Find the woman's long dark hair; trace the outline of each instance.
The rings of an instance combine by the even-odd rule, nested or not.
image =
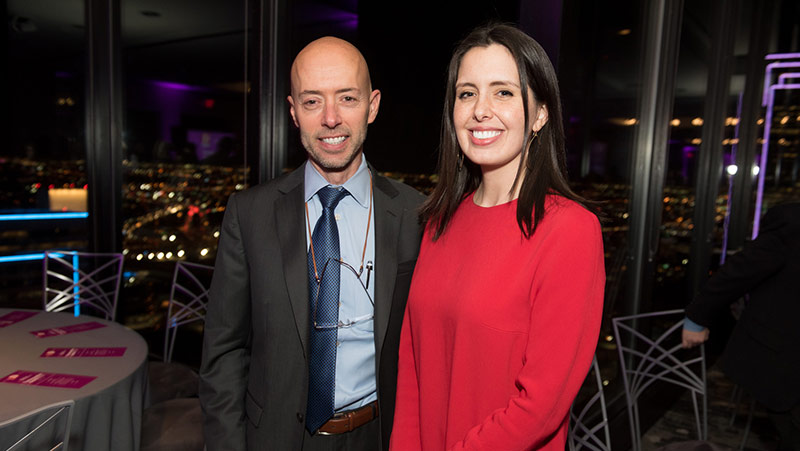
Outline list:
[[[535,40],[515,27],[504,24],[489,24],[475,29],[458,44],[449,63],[445,102],[441,127],[438,172],[439,179],[436,187],[421,209],[421,219],[433,228],[433,240],[442,235],[464,197],[478,188],[482,175],[480,167],[464,158],[462,168],[459,164],[461,150],[458,142],[453,118],[458,72],[464,55],[473,48],[499,44],[508,49],[515,61],[519,74],[525,124],[529,124],[528,93],[530,89],[536,103],[547,108],[548,120],[532,141],[529,136],[530,130],[526,131],[520,164],[511,192],[521,183],[516,215],[519,226],[524,236],[529,239],[545,214],[544,204],[546,195],[553,194],[578,202],[591,211],[594,204],[582,198],[571,190],[567,182],[565,142],[560,97],[557,77],[547,54]]]

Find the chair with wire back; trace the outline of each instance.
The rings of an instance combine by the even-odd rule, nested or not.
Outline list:
[[[114,321],[118,296],[122,277],[123,255],[119,253],[94,253],[56,250],[45,252],[43,262],[43,300],[44,310],[55,312],[75,309],[77,316],[84,307],[92,314]]]
[[[0,434],[3,451],[20,451],[24,449],[34,449],[67,451],[74,406],[74,401],[70,400],[49,405],[10,420],[0,423]],[[16,430],[24,431],[15,434]],[[15,442],[8,446],[11,441]]]
[[[178,328],[204,322],[209,289],[214,267],[200,264],[178,261],[174,270],[166,321],[162,362],[151,362],[149,366],[150,390],[150,401],[154,404],[172,399],[198,396],[198,374],[188,366],[172,361]]]
[[[708,428],[707,409],[706,371],[704,345],[693,349],[683,349],[681,345],[682,326],[685,313],[683,309],[673,310],[618,317],[612,320],[615,338],[618,349],[632,438],[632,450],[637,451],[642,449],[638,401],[645,391],[657,383],[666,383],[687,389],[690,393],[695,416],[695,424],[698,440],[706,441]]]
[[[603,385],[596,356],[592,362],[592,366],[583,387],[588,388],[591,395],[585,402],[574,403],[570,411],[570,424],[568,438],[568,451],[588,450],[593,451],[610,451],[611,447],[609,425]]]

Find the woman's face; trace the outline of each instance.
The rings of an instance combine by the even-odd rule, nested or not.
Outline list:
[[[459,68],[456,85],[456,98],[453,113],[453,119],[460,147],[469,160],[481,166],[483,172],[500,170],[515,178],[524,142],[526,130],[539,130],[546,120],[546,108],[538,108],[529,93],[528,105],[531,116],[537,118],[530,126],[526,126],[518,71],[515,61],[506,47],[498,44],[493,44],[487,47],[476,47],[465,53]]]

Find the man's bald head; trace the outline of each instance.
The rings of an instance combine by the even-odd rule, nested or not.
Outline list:
[[[291,69],[291,94],[288,99],[292,119],[299,129],[302,143],[309,155],[310,162],[329,182],[340,185],[354,174],[362,160],[363,144],[367,134],[367,126],[375,120],[380,102],[380,92],[372,89],[367,65],[363,55],[351,44],[335,37],[324,37],[310,43],[297,55]]]
[[[301,89],[303,75],[313,72],[332,72],[340,66],[348,66],[351,70],[355,70],[357,79],[361,88],[368,92],[372,90],[368,67],[365,59],[359,50],[354,45],[340,38],[326,36],[313,41],[301,50],[296,57],[291,68],[291,94],[296,97],[299,93],[298,89]]]

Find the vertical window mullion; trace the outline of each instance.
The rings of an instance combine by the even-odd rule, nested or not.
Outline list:
[[[650,303],[654,270],[654,259],[657,254],[667,156],[666,151],[674,93],[683,6],[683,0],[650,0],[645,8],[644,30],[647,30],[643,48],[642,91],[639,99],[637,128],[634,139],[634,152],[631,168],[631,209],[627,293],[620,314],[633,314],[648,310]]]
[[[119,252],[121,248],[121,176],[122,144],[121,137],[122,121],[120,21],[120,0],[86,0],[85,6],[87,39],[86,72],[86,131],[89,219],[89,249],[94,252]]]

